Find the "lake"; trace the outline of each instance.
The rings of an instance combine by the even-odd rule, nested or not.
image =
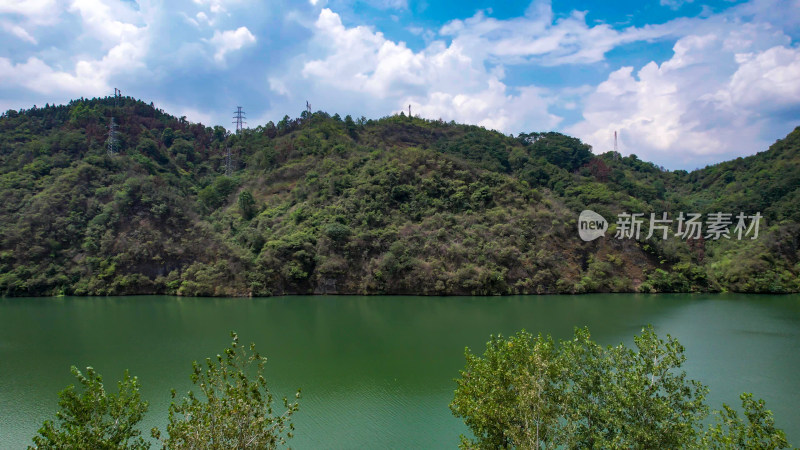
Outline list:
[[[152,296],[86,298],[32,298],[0,299],[0,448],[25,448],[44,420],[55,416],[58,392],[73,381],[69,366],[95,367],[114,386],[126,367],[140,379],[143,397],[151,403],[143,429],[165,425],[171,387],[180,393],[190,389],[191,362],[218,354],[230,343],[229,330],[237,331],[243,343],[255,342],[260,352],[269,358],[266,372],[274,394],[291,396],[299,386],[303,393],[296,419],[296,438],[289,441],[293,448],[454,448],[466,427],[448,411],[465,346],[481,353],[490,334],[511,334],[523,328],[567,339],[575,326],[589,326],[594,339],[603,344],[629,343],[645,324],[653,324],[660,337],[670,333],[686,347],[688,375],[710,386],[708,402],[712,409],[720,408],[722,401],[739,406],[738,394],[746,390],[765,400],[793,445],[800,445],[800,295],[776,296],[720,294],[672,295],[595,294],[574,296],[453,297],[363,296],[299,296],[255,299],[187,298]]]

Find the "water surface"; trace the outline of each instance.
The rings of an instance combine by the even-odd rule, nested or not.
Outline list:
[[[255,299],[219,299],[154,296],[90,298],[34,298],[0,299],[0,448],[24,448],[44,420],[53,417],[57,406],[57,392],[73,382],[68,366],[94,366],[109,382],[118,380],[126,367],[140,379],[143,397],[152,403],[143,427],[165,426],[170,389],[188,391],[191,362],[220,353],[229,343],[229,330],[236,330],[245,344],[253,340],[268,359],[268,379],[274,392],[291,396],[296,388],[302,387],[301,410],[296,416],[297,437],[290,441],[293,448],[454,448],[466,427],[448,411],[465,346],[481,351],[490,334],[509,334],[523,328],[567,339],[575,326],[589,326],[594,339],[604,344],[629,343],[645,324],[653,324],[660,335],[673,334],[686,348],[688,374],[710,386],[709,405],[717,409],[723,401],[738,405],[740,392],[749,391],[764,399],[793,444],[800,444],[800,384],[800,296],[686,295],[622,295],[596,294],[577,296],[460,297],[302,296]]]

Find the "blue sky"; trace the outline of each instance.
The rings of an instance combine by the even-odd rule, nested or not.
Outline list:
[[[414,115],[477,124],[509,133],[556,130],[582,138],[598,153],[613,149],[613,131],[619,131],[619,150],[673,169],[691,169],[763,150],[800,124],[800,0],[707,1],[693,0],[548,1],[544,0],[493,2],[470,0],[439,2],[431,0],[306,0],[261,2],[242,0],[0,0],[0,111],[68,101],[73,98],[111,95],[114,87],[192,121],[231,127],[232,110],[243,105],[251,127],[299,114],[310,100],[313,109],[372,118],[393,114],[411,105]]]

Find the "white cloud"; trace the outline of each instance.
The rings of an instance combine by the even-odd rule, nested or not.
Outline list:
[[[736,54],[736,60],[740,67],[732,77],[729,84],[718,93],[716,97],[726,105],[729,101],[731,106],[757,110],[781,109],[800,105],[800,49],[777,46],[759,53]]]
[[[35,45],[37,44],[37,40],[25,29],[21,26],[13,23],[9,21],[0,21],[0,28],[9,33],[10,33],[19,38]]]
[[[404,110],[411,104],[413,113],[429,118],[440,118],[477,124],[504,131],[511,131],[525,122],[535,122],[547,129],[559,123],[559,118],[547,112],[548,93],[544,90],[531,87],[521,89],[515,96],[501,80],[503,73],[502,67],[487,68],[483,61],[468,54],[458,41],[447,46],[443,41],[434,41],[422,51],[414,52],[403,43],[386,39],[383,34],[365,26],[345,27],[339,15],[323,8],[315,24],[315,42],[323,57],[303,63],[302,76],[314,84],[333,87],[337,92],[345,91],[351,96],[364,99],[373,105],[378,104],[384,105],[384,112]],[[283,80],[281,85],[274,80],[270,80],[272,91],[285,92],[291,80]]]
[[[228,30],[221,32],[219,30],[215,31],[213,37],[206,41],[216,49],[214,56],[215,60],[220,63],[224,62],[226,54],[240,49],[247,45],[254,44],[256,40],[255,36],[251,33],[247,27],[242,26],[234,30]]]
[[[290,93],[286,85],[281,79],[274,77],[269,77],[268,80],[269,86],[272,91],[280,95],[289,97]]]
[[[172,102],[171,110],[209,123],[212,116],[227,124],[229,113],[203,114],[207,102],[209,111],[228,110],[218,104],[247,92],[270,110],[253,111],[253,116],[271,120],[301,110],[307,98],[319,109],[374,117],[406,109],[410,103],[415,115],[479,124],[507,132],[555,129],[577,135],[602,151],[613,147],[613,130],[620,131],[622,150],[672,166],[700,165],[760,150],[796,125],[800,104],[800,62],[797,40],[800,30],[800,0],[750,0],[715,13],[710,8],[696,17],[680,17],[662,24],[634,27],[588,22],[586,11],[555,16],[548,0],[534,0],[520,18],[496,19],[488,9],[462,20],[452,20],[437,30],[410,23],[400,12],[398,28],[422,37],[423,47],[409,46],[368,26],[348,26],[323,0],[290,3],[284,9],[236,0],[193,0],[188,5],[154,0],[0,0],[0,37],[10,50],[0,55],[0,83],[11,95],[1,103],[9,105],[25,96],[34,103],[106,94],[113,86]],[[608,52],[630,42],[674,41],[673,55],[647,63],[622,62],[611,67]],[[215,89],[220,69],[234,82],[224,95],[182,108],[183,83],[197,83],[190,88]],[[552,79],[555,65],[582,71],[587,64],[592,73],[606,73],[591,86],[569,86]],[[408,0],[364,0],[375,9],[406,9]],[[272,28],[288,35],[279,52],[265,46]],[[254,47],[264,58],[231,58],[235,52]],[[537,71],[546,65],[548,88],[541,87]],[[665,6],[678,7],[687,0],[664,0]],[[253,27],[267,22],[263,39]]]
[[[788,133],[796,124],[796,117],[790,120],[791,112],[800,110],[800,48],[789,45],[789,39],[772,28],[757,24],[721,23],[713,33],[687,35],[674,44],[673,57],[660,65],[652,61],[634,73],[633,67],[623,67],[613,72],[586,98],[582,121],[566,130],[594,146],[596,153],[612,149],[614,130],[620,130],[622,153],[635,153],[641,157],[667,165],[690,168],[762,150],[774,139]]]
[[[53,0],[4,0],[0,2],[0,15],[10,16],[11,20],[4,20],[0,21],[0,28],[18,38],[36,45],[38,41],[33,35],[35,28],[43,26],[48,26],[56,24],[63,9],[59,1]]]
[[[554,19],[549,0],[534,0],[523,17],[502,20],[488,17],[481,12],[466,20],[454,20],[442,27],[439,34],[452,38],[452,42],[464,48],[466,53],[508,64],[531,62],[543,65],[586,64],[603,61],[606,53],[615,47],[625,43],[658,38],[674,32],[670,27],[658,27],[630,28],[620,31],[605,24],[587,25],[584,12],[574,11],[567,17]]]
[[[62,11],[57,2],[41,1],[7,3],[0,6],[0,12],[21,14],[33,23],[46,24],[63,12],[74,14],[80,19],[81,35],[99,42],[100,54],[92,54],[90,50],[75,57],[72,70],[61,69],[61,64],[48,62],[38,56],[30,56],[23,62],[15,63],[7,58],[0,58],[0,78],[6,86],[20,86],[38,93],[82,96],[99,95],[109,90],[109,79],[117,73],[129,73],[143,67],[148,44],[147,27],[132,24],[141,18],[141,13],[120,2],[113,3],[113,7],[97,0],[73,0],[66,11]],[[17,30],[23,38],[27,37],[35,43],[35,39],[24,31]]]
[[[479,124],[506,132],[536,129],[554,129],[562,119],[547,110],[556,102],[574,109],[581,103],[573,92],[542,89],[534,85],[510,87],[503,82],[505,65],[552,65],[597,63],[604,60],[606,52],[624,43],[658,38],[676,33],[677,26],[633,27],[620,31],[603,24],[592,26],[586,25],[585,12],[575,12],[565,18],[555,19],[549,1],[536,0],[532,3],[523,17],[501,20],[485,16],[482,11],[467,20],[453,20],[439,29],[439,35],[450,40],[431,40],[421,51],[413,51],[402,42],[393,41],[368,26],[345,27],[338,14],[326,8],[321,10],[312,30],[314,34],[310,54],[316,56],[303,60],[301,74],[311,85],[332,87],[337,92],[344,91],[373,105],[383,105],[383,112],[405,110],[410,103],[414,112],[430,118],[443,118]],[[287,77],[274,77],[269,80],[271,90],[284,95],[299,83]],[[335,103],[334,94],[323,93]],[[411,28],[411,32],[423,30]]]
[[[36,92],[45,94],[60,93],[67,93],[71,95],[87,95],[98,94],[109,89],[103,73],[97,71],[96,65],[86,61],[80,61],[76,66],[74,74],[66,72],[54,70],[38,58],[32,57],[23,63],[13,64],[8,58],[0,58],[0,78],[3,84],[21,86]]]
[[[374,7],[381,9],[408,9],[408,0],[369,0],[368,2]]]
[[[666,6],[674,10],[676,10],[683,6],[684,4],[691,3],[694,1],[692,0],[660,0],[660,5],[662,6]]]
[[[215,124],[214,123],[212,115],[206,111],[202,111],[196,108],[183,106],[178,106],[173,109],[170,109],[170,113],[173,113],[177,117],[185,116],[189,122],[200,123],[207,126]]]
[[[217,20],[209,17],[205,12],[201,11],[197,12],[193,17],[188,15],[183,11],[179,13],[184,19],[188,23],[192,25],[197,28],[201,28],[201,26],[214,26]]]
[[[73,13],[77,13],[81,17],[84,33],[100,41],[104,48],[112,48],[118,45],[129,45],[136,49],[139,57],[143,56],[146,43],[146,26],[140,27],[131,23],[139,19],[139,15],[122,2],[115,2],[113,10],[108,2],[104,2],[100,0],[73,0],[68,10]]]
[[[542,129],[553,129],[562,120],[557,116],[547,112],[550,100],[546,91],[533,87],[523,88],[518,96],[510,95],[506,86],[496,78],[490,78],[485,89],[465,94],[456,94],[439,90],[431,92],[422,99],[410,99],[413,114],[419,113],[422,117],[433,118],[454,118],[461,122],[475,124],[491,129],[507,132],[516,128],[524,121],[534,121]]]
[[[37,25],[49,25],[57,22],[59,16],[62,10],[58,1],[54,0],[3,0],[0,4],[0,14],[12,14],[24,17],[27,22]]]
[[[193,0],[195,4],[208,8],[211,13],[216,14],[227,13],[226,4],[234,3],[235,1],[227,0]]]

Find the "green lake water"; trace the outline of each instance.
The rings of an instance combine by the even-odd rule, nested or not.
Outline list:
[[[792,444],[800,446],[800,296],[718,295],[618,295],[596,294],[577,296],[456,297],[306,296],[254,299],[181,298],[157,296],[90,298],[34,298],[0,299],[0,448],[25,448],[44,419],[55,417],[57,392],[73,382],[68,367],[93,365],[108,382],[117,381],[127,367],[140,380],[143,396],[151,405],[143,427],[164,426],[171,387],[182,393],[190,388],[191,362],[219,353],[230,343],[229,330],[236,330],[245,344],[253,341],[268,360],[267,371],[273,392],[291,396],[296,388],[302,387],[301,409],[296,416],[296,437],[289,442],[293,448],[454,448],[466,427],[448,411],[457,376],[464,363],[463,353],[466,346],[481,352],[490,334],[509,334],[523,328],[567,339],[575,326],[589,326],[594,339],[603,344],[629,343],[645,324],[653,324],[659,335],[673,334],[686,348],[688,375],[710,386],[708,401],[713,410],[725,402],[739,405],[738,394],[747,390],[764,399]]]

